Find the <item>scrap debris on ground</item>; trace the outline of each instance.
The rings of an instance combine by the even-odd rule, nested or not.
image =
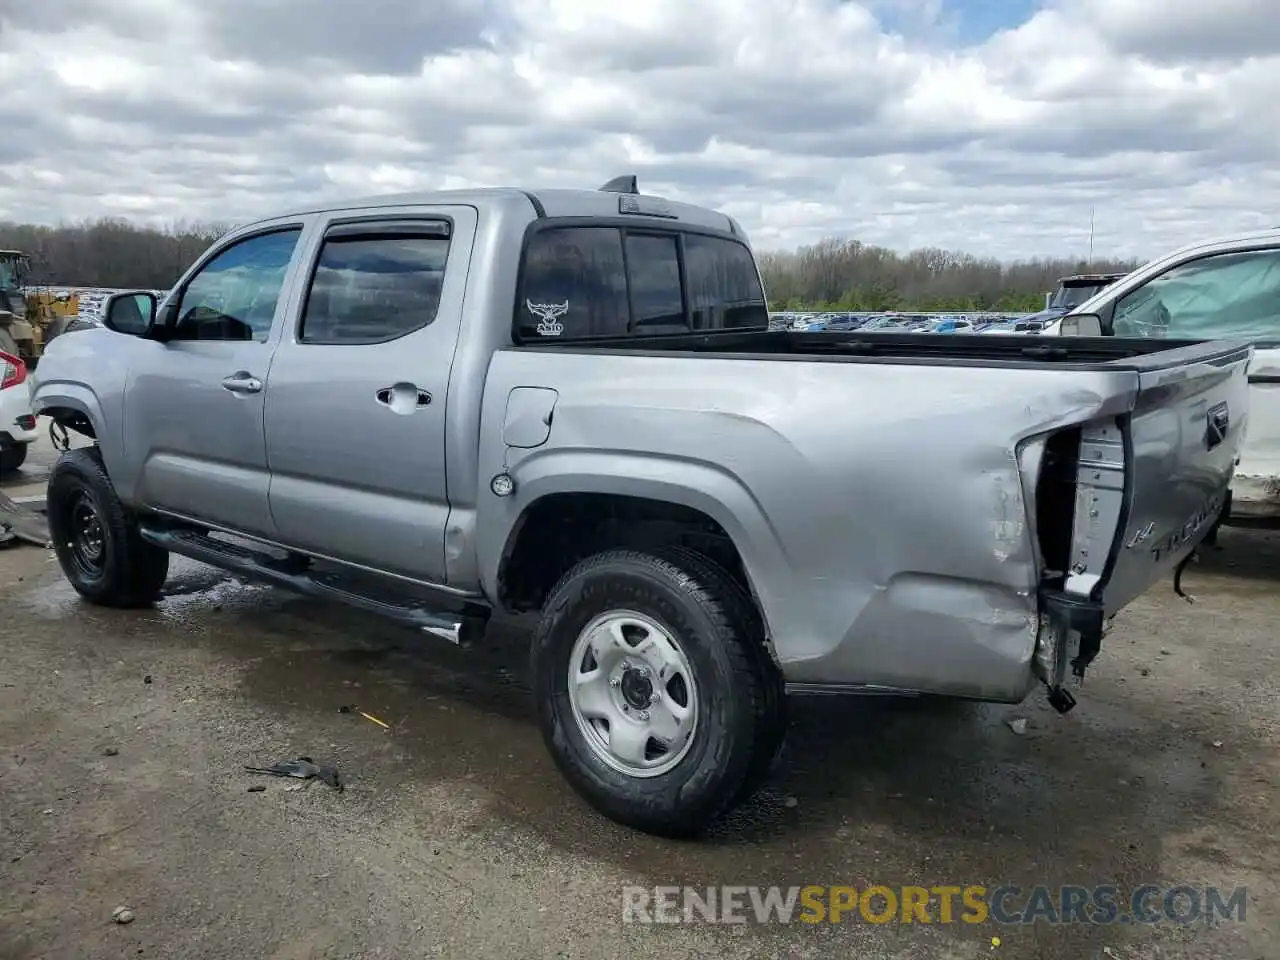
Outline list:
[[[51,545],[46,517],[41,514],[25,508],[0,491],[0,547],[12,545],[19,541],[29,542],[38,546],[47,547]]]
[[[311,757],[300,757],[295,760],[284,760],[267,767],[245,766],[246,771],[270,776],[295,778],[304,780],[319,779],[341,793],[344,787],[337,768],[329,764],[317,764]]]

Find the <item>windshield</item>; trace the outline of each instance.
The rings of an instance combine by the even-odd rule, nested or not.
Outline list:
[[[1049,305],[1050,309],[1060,309],[1073,310],[1104,289],[1106,285],[1098,284],[1084,286],[1063,286],[1056,291]]]
[[[0,290],[14,289],[22,285],[24,272],[21,261],[15,257],[0,258]]]

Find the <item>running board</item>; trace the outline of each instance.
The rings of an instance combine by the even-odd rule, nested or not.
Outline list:
[[[484,632],[488,612],[479,608],[474,614],[431,609],[414,603],[412,599],[392,595],[390,591],[355,588],[340,572],[311,570],[306,557],[292,554],[279,558],[268,553],[210,537],[197,529],[143,526],[139,532],[144,540],[166,550],[248,578],[310,596],[335,601],[414,628],[461,646],[469,644]]]

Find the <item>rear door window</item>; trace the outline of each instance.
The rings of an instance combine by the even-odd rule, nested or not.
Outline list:
[[[1280,249],[1214,255],[1176,266],[1120,298],[1115,308],[1111,332],[1118,337],[1159,337],[1197,339],[1239,339],[1280,342]]]
[[[384,229],[373,225],[350,225],[331,230],[324,240],[310,286],[299,335],[302,343],[347,344],[370,344],[396,339],[429,325],[437,316],[450,245],[447,224],[429,222],[419,226],[393,225]]]

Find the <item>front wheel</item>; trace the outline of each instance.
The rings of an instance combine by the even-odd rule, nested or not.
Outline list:
[[[763,666],[755,622],[734,597],[720,596],[725,585],[699,564],[627,550],[611,550],[584,560],[567,573],[551,592],[533,641],[533,684],[543,737],[560,770],[585,799],[611,819],[647,832],[668,836],[695,835],[742,798],[761,767],[761,756],[771,757],[777,743],[763,733],[777,725],[764,715],[780,710]]]
[[[77,592],[97,605],[124,608],[146,606],[157,598],[168,574],[168,552],[143,540],[133,516],[117,496],[95,446],[64,451],[53,468],[48,485],[46,507],[51,539],[63,573]]]

